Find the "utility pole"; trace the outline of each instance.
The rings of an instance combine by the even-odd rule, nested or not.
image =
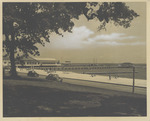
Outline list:
[[[132,93],[134,93],[135,89],[134,91],[135,81],[135,67],[133,65],[133,84]]]

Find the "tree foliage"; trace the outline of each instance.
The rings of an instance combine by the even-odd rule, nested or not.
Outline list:
[[[71,32],[72,29],[74,25],[73,19],[79,19],[79,15],[83,15],[88,19],[86,20],[91,20],[96,19],[100,21],[99,30],[104,29],[105,29],[106,24],[110,22],[114,23],[114,25],[118,26],[122,26],[126,28],[130,27],[131,22],[134,18],[138,16],[138,14],[134,11],[130,9],[129,8],[125,3],[119,2],[105,2],[101,3],[93,2],[67,2],[57,3],[53,2],[49,3],[38,3],[36,2],[32,3],[26,2],[28,3],[9,3],[5,2],[4,4],[3,2],[3,33],[5,37],[4,36],[3,47],[4,51],[6,51],[7,55],[10,57],[12,70],[15,71],[15,63],[16,57],[21,57],[20,54],[22,54],[26,56],[28,56],[28,54],[35,55],[39,55],[39,50],[38,52],[37,44],[45,45],[45,42],[50,42],[50,36],[52,32],[54,32],[59,35],[63,36],[61,32],[62,31],[67,32],[65,31]]]

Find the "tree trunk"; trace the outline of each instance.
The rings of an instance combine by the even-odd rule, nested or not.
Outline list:
[[[11,68],[10,72],[12,77],[16,77],[17,75],[15,63],[14,53],[14,49],[10,49],[11,51],[10,52],[10,56]]]
[[[10,52],[10,56],[11,68],[10,72],[12,77],[14,78],[17,77],[16,67],[15,60],[15,56],[14,58],[15,54],[15,35],[13,32],[11,35],[11,41]]]

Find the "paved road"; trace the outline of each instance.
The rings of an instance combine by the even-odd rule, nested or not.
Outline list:
[[[63,81],[64,82],[72,84],[81,85],[92,87],[101,88],[106,89],[119,91],[128,92],[132,92],[133,87],[131,86],[118,85],[103,83],[95,82],[83,80],[74,79],[70,79],[64,78]],[[146,95],[146,88],[136,87],[135,88],[134,92],[138,94],[141,94]]]
[[[121,85],[117,84],[116,86],[116,84],[104,83],[96,82],[85,80],[74,79],[68,78],[63,78],[63,82],[69,83],[72,84],[86,86],[99,88],[111,90],[126,92],[131,92],[132,94],[132,91],[133,87],[131,86]],[[146,88],[142,87],[135,87],[134,89],[134,93],[139,94],[146,95]],[[45,78],[45,76],[40,76],[41,78]]]
[[[63,82],[69,83],[72,84],[86,86],[90,87],[94,87],[104,89],[119,91],[126,92],[131,92],[132,94],[132,91],[133,87],[131,86],[119,85],[118,83],[117,85],[115,84],[106,83],[96,82],[85,80],[73,79],[67,78],[63,78]],[[134,93],[145,95],[146,95],[146,88],[142,87],[135,87]],[[44,78],[44,80],[46,76],[44,75],[40,75],[40,78]],[[26,75],[25,73],[20,73],[19,75],[21,74],[23,77],[23,75],[26,76]]]

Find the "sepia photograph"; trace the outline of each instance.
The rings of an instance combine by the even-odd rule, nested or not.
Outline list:
[[[147,74],[147,19],[147,2],[106,2],[98,1],[94,2],[90,1],[67,2],[56,2],[52,1],[40,2],[35,1],[29,2],[15,2],[5,1],[1,3],[2,5],[2,28],[2,51],[2,104],[2,118],[37,117],[110,117],[148,117],[147,107],[148,103],[147,98],[148,93],[147,88],[148,75]]]

